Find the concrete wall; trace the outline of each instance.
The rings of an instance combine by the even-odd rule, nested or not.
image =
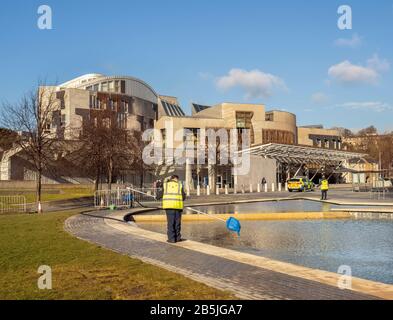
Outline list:
[[[237,176],[237,184],[239,189],[243,183],[248,191],[248,189],[250,184],[253,184],[253,188],[256,189],[257,184],[260,184],[264,176],[267,182],[269,189],[271,188],[272,183],[277,183],[276,170],[276,161],[271,159],[266,159],[262,157],[256,156],[251,156],[250,161],[250,170],[248,174],[242,175]]]
[[[305,128],[299,127],[298,130],[298,144],[308,146],[313,146],[313,142],[309,137],[310,135],[325,136],[332,136],[341,137],[340,131],[336,130],[327,129],[313,128]]]
[[[88,110],[90,109],[89,102],[90,93],[88,91],[77,89],[67,89],[65,93],[65,109],[62,110],[61,113],[66,115],[66,124],[65,139],[76,139],[79,137],[80,129],[82,125],[83,117],[77,114],[76,109],[79,109],[79,114],[81,109]]]

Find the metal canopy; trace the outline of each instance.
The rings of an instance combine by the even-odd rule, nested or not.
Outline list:
[[[271,143],[271,144],[262,145],[243,150],[238,153],[243,154],[248,154],[277,160],[279,162],[285,164],[306,164],[329,165],[336,165],[345,161],[356,159],[362,159],[367,155],[365,154],[357,153],[338,150],[317,148],[297,145],[288,145]]]

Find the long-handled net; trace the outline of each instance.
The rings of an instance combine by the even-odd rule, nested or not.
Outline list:
[[[240,221],[233,217],[232,217],[227,220],[217,217],[217,215],[213,214],[206,213],[189,207],[186,208],[186,209],[193,212],[200,214],[207,215],[214,219],[221,221],[226,223],[226,226],[229,231],[234,232],[238,234],[239,237],[240,235],[241,229],[241,225]]]
[[[233,217],[228,218],[230,219],[225,220],[219,217],[215,214],[211,214],[198,210],[194,209],[190,207],[187,207],[186,209],[195,213],[209,216],[214,219],[217,220],[224,222],[226,224],[226,228],[231,232],[235,232],[239,236],[240,236],[241,228],[241,224],[239,220]],[[145,196],[156,200],[156,197],[152,195],[136,190],[130,189],[132,188],[127,188],[131,191],[136,191],[137,194],[142,194]],[[134,194],[133,193],[133,197],[136,202],[143,207],[147,207],[146,206],[141,204],[136,198]],[[154,208],[159,210],[163,208],[161,208]]]

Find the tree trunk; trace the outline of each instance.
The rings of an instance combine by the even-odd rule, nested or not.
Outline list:
[[[111,191],[112,183],[112,179],[113,163],[113,159],[111,158],[109,159],[108,170],[108,190]]]
[[[42,171],[40,170],[38,170],[36,190],[36,196],[37,210],[38,214],[41,214],[42,212],[41,198],[42,192]]]
[[[98,167],[96,172],[95,187],[95,191],[98,191],[100,179],[100,170]]]

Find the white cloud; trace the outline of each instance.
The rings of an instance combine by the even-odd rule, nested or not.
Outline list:
[[[326,103],[329,99],[329,97],[325,94],[321,92],[316,92],[318,93],[314,93],[311,97],[311,101],[316,104],[321,104]]]
[[[245,97],[247,100],[255,98],[263,98],[270,97],[276,89],[282,90],[286,90],[286,86],[284,81],[277,76],[261,71],[257,69],[249,71],[241,69],[231,69],[228,74],[217,79],[216,83],[218,88],[223,90],[227,90],[238,87],[245,91]]]
[[[374,70],[381,72],[385,72],[389,71],[390,67],[390,64],[388,60],[379,58],[378,54],[374,54],[372,58],[368,59],[367,62],[368,67]]]
[[[390,104],[382,102],[376,101],[374,102],[349,102],[341,104],[335,106],[351,110],[369,110],[377,112],[381,112],[393,110],[393,108]]]
[[[371,67],[366,67],[359,65],[353,65],[350,61],[346,60],[329,68],[328,73],[330,77],[335,79],[343,83],[363,83],[376,84],[379,77],[379,73]]]
[[[340,38],[335,41],[335,45],[341,47],[347,47],[354,48],[359,47],[362,43],[362,39],[357,33],[353,34],[352,38]]]
[[[378,81],[382,73],[387,72],[390,68],[390,64],[388,60],[379,58],[378,54],[374,54],[371,58],[367,60],[366,66],[359,65],[353,64],[347,60],[335,65],[331,66],[328,71],[329,76],[334,79],[342,83],[360,83],[377,84]]]

